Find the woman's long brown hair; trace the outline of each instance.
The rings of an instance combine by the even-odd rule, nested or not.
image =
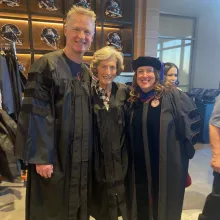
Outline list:
[[[137,83],[137,72],[136,70],[133,78],[132,88],[130,92],[130,96],[128,100],[130,102],[134,102],[138,100],[139,98],[140,100],[140,91],[139,93],[140,88]],[[158,71],[154,69],[155,78],[155,82],[153,90],[154,89],[156,91],[156,95],[154,96],[158,97],[161,97],[164,92],[166,91],[166,87],[160,84],[159,81],[159,75]]]

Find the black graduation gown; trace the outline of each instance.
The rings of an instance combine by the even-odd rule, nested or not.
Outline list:
[[[63,51],[59,50],[45,55],[36,61],[32,66],[28,76],[28,82],[23,96],[25,96],[19,117],[16,144],[16,155],[26,163],[29,164],[28,169],[28,175],[26,199],[26,220],[85,220],[89,219],[87,210],[88,190],[88,181],[92,143],[91,138],[91,111],[90,107],[91,79],[88,69],[82,64],[83,71],[80,79],[73,77],[68,65],[63,55]],[[53,164],[54,170],[51,178],[46,179],[37,174],[35,164]]]
[[[13,89],[10,75],[6,60],[6,59],[4,56],[0,55],[0,84],[2,99],[2,107],[8,114],[12,114],[15,113],[15,109],[14,104],[15,106],[14,98]]]
[[[194,104],[186,94],[173,88],[171,91],[165,93],[161,99],[161,104],[160,109],[149,107],[148,103],[135,102],[131,104],[128,110],[129,136],[131,145],[130,152],[132,152],[129,158],[129,165],[127,185],[129,200],[129,208],[132,210],[131,219],[143,220],[147,219],[154,220],[180,220],[187,177],[189,160],[193,157],[195,151],[193,145],[199,132],[199,127],[200,118],[197,110]],[[139,124],[139,128],[134,129],[134,124]],[[157,118],[153,119],[147,117],[159,117],[159,122]],[[155,124],[153,125],[148,121],[150,120]],[[139,119],[139,123],[133,121]],[[153,129],[149,133],[148,129]],[[138,154],[139,160],[136,159]],[[153,144],[155,146],[149,146]],[[156,156],[158,153],[158,159]]]
[[[12,87],[13,98],[14,104],[14,113],[10,116],[14,117],[12,118],[17,121],[21,106],[22,102],[22,95],[21,82],[18,65],[16,58],[14,54],[8,53],[5,57],[6,59],[9,73]]]
[[[93,86],[93,101],[94,123],[94,142],[93,165],[92,188],[91,215],[98,220],[117,220],[118,216],[122,216],[124,220],[128,219],[127,212],[124,181],[127,170],[127,150],[125,140],[125,136],[124,105],[128,97],[128,89],[126,85],[113,82],[108,111],[105,108],[103,102],[97,94]]]
[[[15,178],[20,176],[20,170],[17,158],[15,157],[14,152],[15,139],[17,126],[13,119],[10,118],[10,117],[4,110],[0,109],[0,174],[3,178],[8,180],[9,181],[13,182]]]

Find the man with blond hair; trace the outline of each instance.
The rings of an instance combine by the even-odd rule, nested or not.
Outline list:
[[[23,105],[19,117],[15,151],[18,158],[23,160],[28,166],[28,176],[26,196],[26,220],[85,220],[89,219],[88,208],[88,180],[90,168],[91,148],[91,111],[90,92],[91,78],[90,73],[86,66],[82,63],[83,56],[89,49],[93,40],[95,29],[95,21],[96,17],[93,11],[80,7],[73,6],[70,10],[67,15],[64,32],[66,39],[66,45],[64,49],[49,53],[43,56],[33,64],[28,75],[28,81],[24,95]]]
[[[209,129],[210,137],[210,143],[212,151],[212,158],[211,165],[214,171],[214,176],[212,193],[208,195],[205,204],[202,214],[200,214],[199,219],[200,220],[219,220],[220,218],[220,212],[219,208],[220,204],[220,94],[216,100],[216,101],[212,115],[210,121]]]

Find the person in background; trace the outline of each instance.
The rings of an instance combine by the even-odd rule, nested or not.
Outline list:
[[[213,186],[212,193],[208,195],[204,206],[202,214],[199,215],[199,220],[219,220],[220,218],[220,212],[219,208],[220,200],[220,95],[219,95],[216,100],[216,101],[212,115],[210,119],[209,130],[210,140],[210,144],[212,152],[212,156],[211,165],[214,171],[213,176],[214,174]]]
[[[109,46],[107,46],[95,52],[90,66],[93,74],[94,81],[92,86],[94,123],[93,136],[94,140],[93,163],[92,190],[91,215],[97,220],[118,220],[118,216],[122,216],[123,220],[129,219],[128,218],[125,193],[125,187],[124,183],[127,170],[127,150],[125,140],[125,130],[124,109],[124,105],[127,100],[129,92],[127,87],[127,85],[112,81],[124,70],[123,57],[122,53]]]
[[[178,78],[179,72],[179,68],[173,63],[167,62],[165,63],[164,64],[164,72],[165,80],[164,85],[167,86],[174,86],[172,85],[176,86],[176,88],[182,91],[178,86],[179,84]],[[192,180],[190,175],[188,174],[187,176],[186,187],[188,187],[192,184]]]
[[[68,13],[65,24],[64,33],[66,37],[66,45],[64,49],[52,52],[45,55],[40,58],[32,65],[28,76],[28,80],[24,94],[23,104],[19,115],[16,142],[15,152],[18,158],[23,160],[25,164],[28,164],[28,174],[26,194],[26,220],[34,220],[38,219],[47,220],[51,219],[56,220],[68,220],[72,219],[83,220],[89,220],[88,207],[88,189],[90,170],[90,164],[92,144],[91,135],[92,130],[91,99],[91,84],[92,78],[89,70],[83,63],[83,56],[89,49],[91,45],[95,31],[95,24],[96,16],[94,12],[84,8],[73,6]]]
[[[178,68],[174,63],[167,62],[165,63],[164,64],[164,70],[165,82],[168,82],[172,84],[170,85],[173,85],[178,86],[179,84],[178,77],[179,73],[179,69]]]
[[[187,95],[174,87],[166,88],[160,84],[159,72],[161,69],[161,63],[157,58],[151,57],[139,57],[131,63],[134,71],[133,85],[128,101],[126,127],[128,129],[130,146],[128,152],[132,152],[129,157],[128,182],[128,194],[129,200],[128,208],[132,210],[131,216],[138,220],[150,219],[159,220],[181,220],[181,215],[185,189],[185,185],[187,177],[189,160],[194,156],[195,151],[194,146],[199,129],[197,123],[200,119],[198,112],[195,105]]]

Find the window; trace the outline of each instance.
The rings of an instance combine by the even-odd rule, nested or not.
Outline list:
[[[178,16],[160,14],[159,36],[158,43],[157,52],[157,56],[164,62],[171,62],[176,64],[179,68],[179,77],[178,79],[180,83],[179,87],[185,91],[189,89],[190,85],[191,71],[192,57],[193,45],[195,40],[194,35],[195,22],[195,18],[182,17]]]

